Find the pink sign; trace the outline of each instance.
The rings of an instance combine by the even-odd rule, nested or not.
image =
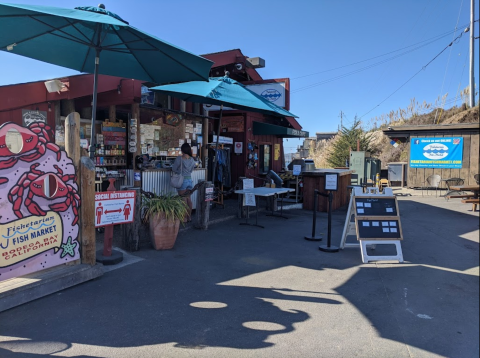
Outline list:
[[[51,141],[51,128],[43,122],[32,122],[27,128],[9,122],[0,125],[0,281],[34,272],[65,263],[79,258],[78,226],[80,199],[76,182],[75,167],[67,154]]]
[[[116,224],[132,223],[134,218],[135,196],[135,190],[131,190],[129,191],[109,191],[96,193],[95,198],[95,215],[96,219],[95,223],[95,227],[99,227]]]

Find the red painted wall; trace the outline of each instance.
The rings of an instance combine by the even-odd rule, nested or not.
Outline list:
[[[282,169],[283,145],[283,139],[273,135],[253,135],[252,129],[254,121],[265,123],[269,123],[262,114],[237,111],[229,111],[228,113],[235,116],[242,115],[245,117],[244,124],[244,132],[229,132],[221,133],[221,136],[232,138],[234,142],[243,142],[243,154],[235,154],[232,147],[231,165],[232,177],[232,185],[240,177],[245,177],[254,179],[255,186],[263,186],[264,181],[257,178],[263,178],[266,176],[259,173],[259,162],[260,158],[259,149],[255,150],[259,159],[257,161],[257,167],[252,169],[247,169],[248,153],[249,155],[248,145],[249,141],[254,141],[258,146],[264,144],[271,145],[272,153],[271,169],[278,174]],[[209,120],[209,133],[217,132],[217,121]],[[278,160],[274,160],[274,144],[280,144],[280,156]],[[211,116],[219,114],[217,113],[214,114],[210,113]],[[228,115],[224,115],[224,118],[228,118]]]

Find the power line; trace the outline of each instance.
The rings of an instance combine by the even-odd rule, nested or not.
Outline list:
[[[354,74],[370,69],[384,63],[391,61],[400,57],[430,44],[440,39],[449,35],[449,34],[445,35],[440,38],[431,41],[425,44],[391,57],[374,63],[356,70],[343,74],[315,83],[301,87],[297,89],[291,91],[291,93],[296,93],[308,89],[321,85],[340,79],[341,79]],[[365,62],[364,60],[360,62]],[[341,67],[346,67],[345,65]]]
[[[403,46],[415,27],[426,9],[430,4],[432,0],[429,0],[429,1],[425,6],[415,21],[414,25],[410,28],[410,30],[407,35],[404,39],[402,46]],[[375,86],[376,88],[377,83],[390,68],[390,64],[389,66],[385,66],[383,70],[376,80],[373,81],[369,91],[368,90],[369,94]],[[397,69],[398,74],[399,73],[401,69]],[[401,63],[400,66],[403,66],[403,63]],[[419,31],[419,33],[423,33],[421,32]]]
[[[440,91],[440,95],[442,94],[444,85],[448,70],[450,60],[452,51],[452,48],[450,48],[448,59],[445,70],[444,77],[442,83],[441,89]],[[455,32],[456,32],[458,28],[458,24],[460,17],[461,12],[463,4],[463,0],[462,1],[460,7],[459,14],[458,12],[457,22],[455,28]],[[438,112],[438,108],[435,115],[434,124],[435,124],[437,118]],[[442,106],[442,110],[443,108],[445,106]]]
[[[426,69],[428,65],[434,61],[437,58],[447,49],[455,43],[462,37],[463,33],[468,32],[471,28],[467,28],[458,36],[451,42],[439,53],[431,60],[412,76],[398,88],[392,93],[378,104],[359,118],[360,119],[374,110],[391,97],[402,88],[415,77],[422,71]]]
[[[455,30],[449,31],[435,36],[431,38],[424,40],[402,48],[392,51],[376,56],[349,64],[330,69],[317,72],[313,73],[292,78],[290,79],[293,80],[298,79],[324,73],[329,72],[347,67],[355,65],[361,63],[373,60],[393,53],[398,52],[423,43],[428,42],[425,46],[433,42],[441,39],[455,32]],[[465,24],[460,27],[468,26],[469,23]]]

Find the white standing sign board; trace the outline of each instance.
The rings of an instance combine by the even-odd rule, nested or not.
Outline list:
[[[326,173],[325,176],[325,190],[328,191],[337,191],[338,189],[338,173]]]
[[[300,175],[301,171],[301,165],[293,165],[293,175],[297,176]]]
[[[131,190],[129,191],[114,191],[100,192],[95,194],[95,227],[100,227],[108,225],[131,223],[134,219],[135,197],[136,191]]]
[[[359,187],[354,187],[352,191],[340,245],[341,250],[347,247],[360,247],[361,254],[363,263],[367,263],[371,261],[390,260],[398,260],[401,264],[403,261],[403,255],[401,247],[401,239],[377,240],[379,239],[371,240],[372,239],[359,238],[356,225],[358,219],[357,215],[364,215],[362,208],[360,212],[356,213],[355,208],[358,210],[361,206],[355,207],[355,197],[388,197],[386,196],[393,197],[393,192],[391,188],[385,188],[382,194],[378,188],[368,188],[367,194],[363,192],[363,188]],[[374,248],[377,244],[390,245],[395,245],[396,251],[396,255],[382,256],[372,256],[367,254],[367,246]],[[372,220],[372,226],[378,226],[382,218],[377,216],[366,218]],[[355,236],[359,242],[356,243],[347,243],[346,240],[347,236]],[[390,226],[393,227],[393,224],[389,224],[389,231],[392,232]],[[362,222],[362,225],[367,226],[369,225]],[[399,219],[400,218],[397,207],[397,213]],[[354,217],[354,221],[352,222],[352,216]]]
[[[255,194],[245,194],[243,198],[243,206],[256,206],[255,198]],[[254,180],[252,179],[243,179],[243,189],[253,189],[254,187]]]

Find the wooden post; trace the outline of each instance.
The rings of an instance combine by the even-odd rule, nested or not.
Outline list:
[[[65,150],[67,154],[72,160],[75,167],[76,172],[79,173],[80,159],[80,117],[79,113],[75,112],[68,115],[65,120]]]
[[[209,122],[208,118],[203,118],[202,129],[202,141],[203,139],[202,147],[202,155],[203,167],[207,169],[206,173],[206,179],[208,179],[208,150],[207,146],[208,140],[208,126]]]
[[[112,122],[116,122],[116,106],[114,105],[110,105],[109,108],[109,121]]]
[[[81,204],[79,212],[80,216],[79,227],[80,227],[79,234],[81,249],[81,262],[85,264],[94,265],[96,264],[96,246],[95,223],[95,167],[93,161],[87,156],[81,157],[80,170],[80,180]]]
[[[134,177],[136,173],[140,174],[140,171],[136,169],[135,164],[135,160],[136,156],[141,155],[141,149],[140,118],[140,111],[139,104],[135,103],[131,105],[131,117],[132,119],[136,119],[137,123],[137,141],[136,139],[137,144],[136,151],[133,156],[134,175]],[[141,187],[141,181],[135,180],[134,181],[134,186],[137,187]]]
[[[141,210],[140,212],[141,205],[140,188],[132,188],[131,190],[135,190],[136,194],[134,212],[134,220],[132,223],[122,224],[123,248],[128,251],[138,251],[139,247],[140,236],[145,236],[141,234],[143,227],[140,220]]]
[[[78,178],[80,162],[80,116],[77,112],[73,112],[68,115],[65,120],[65,150],[67,154],[72,160]],[[82,233],[81,216],[78,225],[79,225],[79,240],[81,240]],[[68,265],[75,265],[80,263],[80,260],[75,260],[66,264]],[[80,194],[81,197],[81,189]]]
[[[213,182],[208,181],[203,185],[199,187],[198,191],[196,208],[196,228],[204,230],[208,229],[209,216],[210,206],[210,201],[205,201],[206,197],[206,188],[213,188]],[[204,182],[204,180],[199,180],[199,182]]]

